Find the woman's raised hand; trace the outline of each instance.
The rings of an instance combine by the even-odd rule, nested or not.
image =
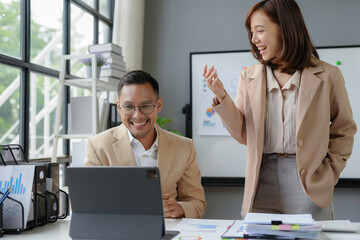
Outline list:
[[[223,84],[219,78],[218,79],[217,71],[213,65],[208,69],[207,70],[207,65],[205,64],[203,72],[203,77],[205,78],[208,88],[213,91],[216,96],[216,97],[220,103],[224,98],[225,98],[226,94]]]

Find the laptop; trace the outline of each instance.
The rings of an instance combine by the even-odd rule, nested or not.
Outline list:
[[[70,229],[69,235],[74,239],[162,239],[165,235],[167,239],[171,239],[179,233],[178,231],[165,232],[164,216],[163,211],[159,169],[155,167],[67,167],[66,174],[72,210]]]

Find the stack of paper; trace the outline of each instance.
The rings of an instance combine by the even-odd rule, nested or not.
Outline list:
[[[230,238],[248,237],[265,238],[291,239],[300,238],[309,239],[318,238],[321,230],[321,226],[315,224],[315,222],[312,218],[311,214],[275,214],[253,213],[248,213],[243,221],[236,221],[231,227],[228,231],[223,234],[223,239]]]
[[[122,52],[122,48],[119,46],[112,43],[103,43],[105,44],[90,45],[88,51],[89,49],[89,53],[100,53],[107,63],[103,66],[102,67],[100,73],[100,78],[106,77],[107,78],[111,78],[120,79],[126,72],[126,68],[125,63],[123,59]]]

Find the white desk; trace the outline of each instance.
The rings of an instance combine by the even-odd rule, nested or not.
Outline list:
[[[34,229],[26,230],[18,234],[4,234],[3,238],[0,238],[1,240],[14,239],[19,240],[23,239],[30,240],[47,240],[51,239],[52,240],[71,240],[71,237],[69,236],[70,216],[65,219],[56,221],[55,223],[49,223],[43,226],[35,227]]]
[[[28,240],[71,240],[71,237],[69,235],[70,217],[65,218],[67,219],[59,220],[54,223],[49,223],[43,226],[36,227],[30,230],[26,230],[19,234],[4,234],[3,238],[0,238],[5,240],[10,239],[23,240],[21,239]],[[177,224],[181,220],[177,219],[166,219],[165,223],[166,229],[170,229]]]
[[[71,240],[69,235],[70,217],[66,218],[68,219],[60,220],[54,223],[50,223],[43,226],[37,227],[31,230],[26,230],[19,234],[4,234],[3,238],[0,238],[5,240],[10,239],[23,240],[21,239],[28,240]],[[321,232],[319,240],[360,240],[360,231],[357,233],[327,233]],[[175,219],[166,219],[165,221],[166,229],[170,229],[174,227],[181,220]],[[177,238],[182,235],[181,234],[174,238],[179,239]],[[203,240],[213,240],[207,238]],[[215,238],[214,240],[219,240],[219,238]],[[360,227],[360,223],[356,223],[359,225]]]

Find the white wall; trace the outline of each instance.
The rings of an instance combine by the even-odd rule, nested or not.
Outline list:
[[[248,10],[257,0],[152,0],[147,0],[145,10],[145,24],[143,70],[150,72],[160,83],[160,94],[163,98],[163,109],[160,116],[174,118],[175,122],[170,124],[169,128],[177,129],[185,135],[185,117],[182,113],[182,107],[190,101],[190,69],[189,56],[190,52],[209,51],[243,50],[249,48],[244,22]],[[315,46],[360,45],[360,33],[358,24],[360,23],[360,0],[298,0],[310,34]],[[240,214],[240,209],[242,198],[242,188],[230,187],[205,187],[208,207],[205,217],[212,218],[238,218]],[[344,218],[360,221],[360,188],[336,188],[334,198],[335,214],[337,219]]]

